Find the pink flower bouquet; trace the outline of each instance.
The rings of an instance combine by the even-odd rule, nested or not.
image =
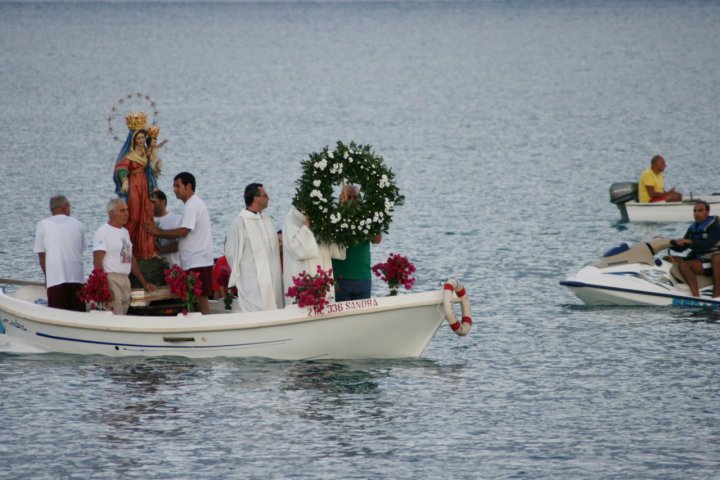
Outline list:
[[[411,275],[416,271],[415,266],[411,263],[407,257],[395,253],[391,253],[386,262],[373,265],[372,270],[375,276],[379,277],[388,284],[390,291],[390,296],[397,295],[399,287],[402,286],[407,290],[411,289],[416,279]]]
[[[299,307],[312,307],[315,314],[323,313],[325,307],[329,302],[326,297],[330,289],[335,284],[332,274],[332,268],[325,272],[318,264],[317,269],[317,274],[313,275],[303,271],[296,277],[292,277],[292,286],[289,287],[286,295],[296,299],[296,302]]]
[[[108,302],[112,302],[112,296],[109,285],[107,274],[103,269],[94,269],[91,273],[87,282],[78,293],[79,299],[89,305],[90,310],[105,310]]]
[[[185,308],[183,314],[194,311],[194,305],[197,298],[202,292],[202,283],[199,279],[199,273],[195,272],[185,272],[179,265],[174,265],[169,269],[164,270],[164,274],[166,282],[170,289],[171,293],[181,299],[185,304]]]

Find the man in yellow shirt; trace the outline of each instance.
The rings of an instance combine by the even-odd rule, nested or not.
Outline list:
[[[682,200],[682,193],[676,192],[674,187],[668,191],[664,191],[664,181],[663,172],[666,167],[666,161],[662,156],[656,155],[651,160],[651,166],[641,174],[638,184],[639,202],[650,202],[667,201],[669,202]]]

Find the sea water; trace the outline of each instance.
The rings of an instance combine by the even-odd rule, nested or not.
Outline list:
[[[289,208],[302,158],[339,140],[370,144],[392,169],[406,200],[381,244],[373,247],[374,263],[395,252],[408,256],[418,269],[414,290],[428,291],[450,276],[460,279],[469,291],[475,324],[469,336],[459,339],[443,324],[421,359],[355,361],[283,362],[254,359],[129,359],[0,353],[0,478],[716,478],[720,469],[719,312],[694,308],[587,308],[558,282],[614,245],[642,241],[654,235],[683,236],[686,224],[622,225],[607,189],[615,181],[635,181],[655,153],[667,158],[666,184],[686,193],[716,193],[720,89],[720,4],[703,1],[257,1],[233,2],[0,2],[0,181],[0,277],[42,280],[33,245],[35,223],[48,214],[48,197],[64,192],[90,238],[105,220],[104,205],[112,195],[112,167],[120,147],[108,130],[124,135],[123,118],[110,110],[126,95],[139,92],[156,101],[165,165],[159,186],[171,195],[170,211],[182,211],[170,192],[173,174],[187,169],[197,175],[197,194],[209,205],[216,255],[220,255],[228,225],[241,207],[245,184],[263,181],[270,196],[269,211],[278,226]],[[373,293],[384,296],[388,290],[376,280]]]

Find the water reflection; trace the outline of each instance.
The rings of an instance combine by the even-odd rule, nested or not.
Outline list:
[[[366,394],[377,393],[378,387],[378,377],[388,376],[388,372],[380,370],[368,370],[344,363],[303,363],[292,366],[287,373],[289,382],[284,390],[302,390],[315,389],[329,395],[354,394]]]
[[[112,442],[123,442],[139,432],[153,436],[176,436],[183,433],[185,424],[175,421],[181,413],[181,404],[176,401],[187,382],[201,373],[198,365],[185,359],[176,359],[165,358],[157,359],[109,360],[87,366],[88,376],[96,377],[100,376],[110,381],[106,388],[116,401],[102,403],[99,410],[89,413],[88,421],[101,423],[111,427],[105,439]]]
[[[281,390],[297,398],[299,393],[299,401],[293,401],[291,410],[301,419],[325,422],[338,422],[342,424],[347,419],[355,415],[360,404],[365,415],[382,418],[384,407],[379,386],[381,380],[389,375],[388,370],[360,368],[351,364],[331,362],[313,362],[293,365],[287,370],[286,381]]]
[[[616,223],[612,223],[611,227],[619,232],[623,232],[628,230],[628,226],[626,222],[619,221]]]
[[[282,391],[298,398],[299,402],[295,402],[297,415],[303,418],[319,420],[341,420],[347,416],[368,416],[376,418],[386,417],[388,408],[392,408],[392,403],[382,386],[396,382],[398,378],[405,378],[413,370],[417,370],[421,376],[442,376],[448,373],[446,368],[433,361],[424,359],[409,359],[405,360],[386,360],[311,362],[293,364],[287,369],[285,381],[280,387]]]
[[[692,322],[701,323],[714,324],[720,322],[720,308],[701,308],[703,309],[683,310],[673,314],[674,317],[684,321],[689,320]]]

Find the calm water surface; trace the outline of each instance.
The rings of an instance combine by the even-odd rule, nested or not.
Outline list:
[[[0,175],[4,207],[0,212],[0,277],[41,279],[32,247],[35,223],[46,215],[49,195],[63,191],[90,235],[104,220],[104,205],[112,193],[111,169],[120,145],[107,133],[110,108],[124,94],[140,91],[158,102],[166,168],[159,185],[170,192],[173,173],[192,170],[211,213],[216,256],[220,254],[227,226],[240,207],[242,187],[252,181],[264,182],[271,197],[269,211],[279,223],[289,206],[302,158],[338,140],[371,144],[394,171],[406,201],[373,258],[378,262],[394,251],[408,255],[418,268],[417,290],[430,290],[449,275],[461,278],[470,292],[476,323],[470,336],[460,339],[443,325],[420,360],[297,363],[260,360],[112,359],[97,357],[0,354],[0,478],[717,478],[720,465],[719,311],[676,308],[588,308],[557,283],[616,243],[641,241],[653,235],[682,235],[685,225],[621,225],[606,192],[611,182],[634,180],[657,152],[668,159],[667,183],[686,193],[716,193],[720,119],[720,5],[702,1],[514,1],[126,2],[0,2],[0,108],[5,120],[0,133]],[[124,134],[121,117],[111,125]]]

